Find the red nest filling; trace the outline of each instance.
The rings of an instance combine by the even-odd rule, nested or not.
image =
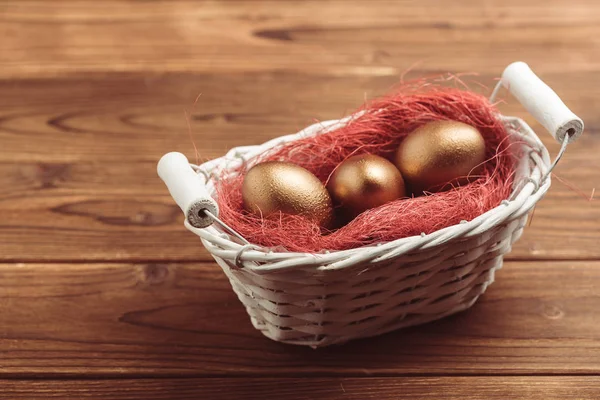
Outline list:
[[[498,111],[485,97],[469,91],[425,85],[417,88],[405,87],[389,96],[375,100],[359,109],[364,113],[345,126],[330,132],[278,146],[249,162],[247,168],[259,162],[276,160],[292,162],[309,170],[325,183],[336,166],[351,155],[371,153],[391,159],[400,142],[417,127],[435,120],[455,120],[474,126],[481,132],[486,144],[486,160],[482,176],[470,183],[447,191],[394,201],[364,212],[344,226],[332,231],[326,231],[306,217],[282,214],[262,218],[246,211],[243,206],[241,190],[245,170],[240,170],[237,176],[220,180],[216,188],[221,219],[252,243],[269,248],[285,249],[289,251],[316,253],[328,250],[343,250],[390,241],[423,233],[428,234],[449,226],[470,220],[499,205],[511,193],[514,170],[514,155],[509,151],[510,143],[506,129],[500,120]]]

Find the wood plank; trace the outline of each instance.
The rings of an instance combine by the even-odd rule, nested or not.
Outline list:
[[[12,399],[44,400],[49,398],[122,399],[144,398],[149,400],[170,398],[185,399],[219,399],[223,400],[284,398],[291,400],[317,400],[334,399],[355,400],[376,399],[384,400],[413,399],[438,399],[443,398],[449,400],[504,399],[553,400],[597,398],[600,391],[600,378],[596,376],[556,377],[418,377],[396,378],[253,378],[153,379],[139,379],[55,381],[22,381],[0,380],[3,394]]]
[[[193,148],[187,130],[183,109],[190,106],[198,93],[203,92],[192,116],[192,130],[203,160],[223,155],[230,147],[259,143],[277,136],[297,131],[313,121],[340,117],[360,104],[365,96],[372,97],[383,93],[397,81],[396,77],[370,78],[313,76],[290,73],[264,73],[251,75],[225,74],[137,75],[133,74],[85,75],[59,79],[0,81],[0,169],[0,260],[20,262],[96,260],[138,261],[147,260],[210,260],[196,238],[182,227],[182,216],[155,173],[156,161],[167,151],[182,151],[194,160]],[[551,191],[536,210],[535,221],[515,248],[512,257],[522,259],[598,259],[600,255],[598,222],[600,210],[595,202],[589,203],[556,181]],[[600,97],[599,87],[586,90],[596,73],[574,74],[551,74],[544,77],[586,121],[587,133],[572,145],[556,171],[570,183],[589,193],[598,183],[600,140],[596,134],[599,124],[592,97]],[[542,129],[514,101],[502,106],[505,113],[523,116],[543,135]],[[553,154],[559,146],[546,134],[543,138]],[[491,74],[476,78],[489,85],[494,84]]]
[[[355,376],[461,374],[600,374],[600,323],[595,316],[600,304],[600,262],[508,262],[498,274],[495,282],[473,308],[461,314],[419,327],[394,332],[375,339],[355,341],[346,345],[316,350],[276,343],[264,337],[254,328],[221,270],[213,264],[0,264],[0,376],[14,378],[93,375],[98,377],[131,376],[174,376],[182,374],[198,376],[279,376],[322,375]]]
[[[44,79],[0,80],[0,91],[4,94],[0,99],[0,162],[43,162],[47,163],[149,161],[155,162],[167,151],[180,151],[192,157],[194,153],[184,114],[185,109],[190,110],[192,135],[203,161],[221,156],[232,147],[259,144],[275,137],[296,132],[315,121],[341,118],[359,107],[364,101],[387,93],[400,83],[400,75],[380,77],[356,76],[334,77],[287,72],[270,72],[251,74],[214,73],[206,74],[81,74],[66,78]],[[572,151],[588,151],[586,161],[594,160],[588,147],[598,142],[596,136],[600,119],[592,105],[600,95],[600,88],[588,84],[597,77],[597,70],[583,73],[543,74],[543,78],[586,123],[586,144],[573,144]],[[553,150],[557,150],[556,144],[516,101],[504,94],[507,104],[501,104],[502,113],[524,117]],[[507,64],[499,62],[492,73],[462,78],[475,91],[489,95],[497,77]],[[428,76],[439,76],[447,71],[431,74],[421,68],[407,75],[407,79]],[[195,109],[191,105],[200,93]],[[486,85],[489,89],[482,89],[478,84]],[[540,65],[531,64],[536,71]]]
[[[20,76],[50,76],[77,71],[244,71],[287,70],[325,72],[331,74],[396,75],[416,61],[426,61],[430,68],[492,72],[525,54],[530,62],[539,64],[544,71],[585,71],[599,68],[600,59],[595,38],[600,8],[595,0],[527,2],[515,0],[483,5],[475,0],[456,1],[450,9],[443,0],[430,1],[427,7],[407,0],[396,2],[331,1],[281,2],[260,1],[192,2],[188,1],[110,2],[101,6],[64,0],[50,3],[42,1],[4,1],[1,10],[0,76],[13,78]]]
[[[212,260],[197,238],[183,227],[183,215],[155,173],[155,162],[115,163],[36,163],[0,164],[0,260],[16,262],[98,260],[203,260]],[[600,232],[598,224],[600,212],[597,202],[588,202],[556,180],[549,193],[536,208],[534,219],[508,257],[514,259],[596,259],[600,257]],[[594,169],[600,167],[600,158],[588,159],[579,152],[574,157],[566,156],[558,170],[560,176],[582,188],[592,188],[598,184]]]
[[[161,155],[169,151],[181,151],[193,157],[193,149],[184,114],[184,109],[191,109],[195,98],[201,93],[191,119],[192,132],[203,160],[221,156],[232,147],[262,143],[275,137],[296,132],[315,121],[341,117],[361,104],[365,97],[375,92],[381,93],[399,79],[342,78],[334,79],[289,73],[239,74],[187,74],[104,74],[84,75],[62,79],[0,81],[0,89],[4,95],[0,99],[0,142],[2,146],[0,161],[11,162],[69,162],[86,161],[105,162],[142,160],[156,162]]]

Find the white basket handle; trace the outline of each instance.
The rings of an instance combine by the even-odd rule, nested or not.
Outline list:
[[[189,223],[196,228],[205,228],[212,224],[213,220],[207,211],[217,218],[218,214],[218,206],[214,199],[210,196],[205,186],[205,179],[203,175],[195,172],[191,167],[185,155],[177,152],[172,152],[164,155],[160,160],[157,167],[158,174],[165,184],[174,200],[184,213]]]
[[[545,127],[554,138],[560,143],[564,143],[565,136],[568,136],[568,143],[572,142],[582,134],[584,127],[584,122],[567,107],[553,90],[537,77],[525,62],[514,62],[504,70],[501,80],[492,95],[492,102],[501,84],[509,91],[541,125]]]

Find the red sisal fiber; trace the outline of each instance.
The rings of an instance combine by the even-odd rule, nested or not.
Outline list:
[[[510,195],[514,170],[514,156],[510,151],[507,131],[499,119],[497,109],[484,97],[469,91],[438,86],[420,81],[418,84],[405,85],[389,96],[375,100],[363,106],[358,115],[347,125],[334,131],[281,145],[248,162],[247,168],[259,162],[271,160],[289,161],[308,169],[325,183],[338,164],[352,155],[371,153],[391,158],[402,139],[421,124],[436,120],[456,120],[475,126],[482,134],[486,143],[487,158],[482,175],[471,183],[444,192],[397,200],[364,212],[344,226],[332,231],[326,231],[305,217],[281,214],[262,218],[246,212],[242,205],[241,187],[246,169],[239,170],[239,175],[219,180],[217,187],[217,198],[220,210],[220,218],[252,243],[269,248],[283,248],[289,251],[314,253],[329,250],[343,250],[390,241],[401,238],[435,231],[473,218],[495,207]]]

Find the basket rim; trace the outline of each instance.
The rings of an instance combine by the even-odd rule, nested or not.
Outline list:
[[[282,251],[276,251],[252,244],[243,245],[236,242],[224,231],[219,229],[213,225],[206,228],[194,228],[186,219],[184,223],[186,228],[200,237],[204,245],[213,256],[232,261],[238,267],[256,271],[269,272],[297,267],[317,267],[321,269],[338,269],[364,262],[372,263],[387,260],[412,251],[430,249],[443,245],[451,240],[472,238],[500,225],[524,215],[544,196],[552,183],[549,175],[542,181],[551,164],[550,157],[547,149],[533,130],[522,118],[498,115],[509,131],[509,135],[521,141],[523,147],[529,148],[529,155],[518,162],[517,170],[527,169],[520,180],[515,180],[514,187],[510,199],[503,200],[501,204],[469,221],[463,221],[428,234],[400,238],[392,241],[345,250],[325,250],[319,253],[306,253]],[[217,158],[200,165],[191,165],[196,172],[205,176],[207,189],[212,196],[215,192],[215,184],[218,179],[208,178],[214,170],[219,174],[235,173],[234,171],[258,155],[278,145],[318,134],[325,134],[352,121],[359,114],[354,114],[344,118],[315,123],[295,134],[278,137],[259,145],[232,148],[225,156]]]

